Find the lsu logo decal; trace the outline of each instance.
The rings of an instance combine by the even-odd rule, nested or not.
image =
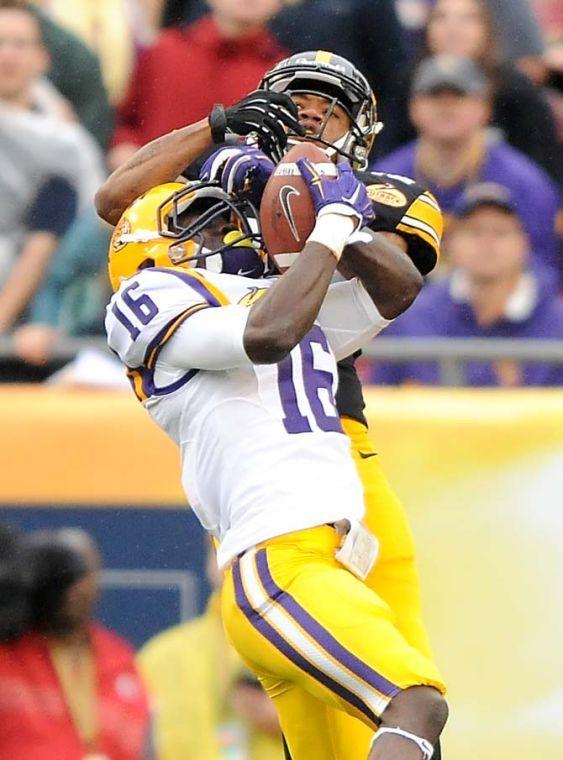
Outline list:
[[[244,306],[249,307],[262,298],[268,288],[251,287],[246,295],[242,297],[238,304]]]
[[[408,202],[406,195],[391,184],[383,183],[370,185],[366,188],[368,196],[372,201],[397,208],[406,206]]]
[[[122,249],[126,244],[122,239],[122,235],[129,235],[131,232],[131,225],[128,219],[123,219],[118,225],[115,229],[112,235],[111,242],[111,247],[113,251],[118,251]]]

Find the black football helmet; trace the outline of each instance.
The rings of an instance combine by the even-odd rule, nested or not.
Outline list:
[[[268,91],[290,94],[307,93],[321,96],[332,102],[318,136],[311,138],[347,158],[356,169],[366,169],[369,153],[377,133],[381,131],[383,124],[377,120],[377,105],[375,96],[365,76],[345,58],[329,52],[320,50],[297,53],[283,60],[267,73],[260,84],[260,88]],[[329,118],[336,104],[340,105],[347,113],[352,123],[350,131],[335,143],[329,143],[322,138]]]

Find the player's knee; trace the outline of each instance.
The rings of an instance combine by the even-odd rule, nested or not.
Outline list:
[[[424,707],[429,728],[439,737],[447,721],[449,714],[449,707],[444,697],[436,689],[430,689],[424,698]]]
[[[410,730],[423,732],[425,736],[438,738],[447,720],[449,711],[447,703],[443,696],[433,687],[417,686],[406,689],[394,698],[383,714],[381,720],[383,726],[398,726]]]

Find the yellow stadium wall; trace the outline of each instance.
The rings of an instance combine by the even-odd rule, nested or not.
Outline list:
[[[451,719],[444,742],[446,760],[560,760],[563,756],[563,593],[563,391],[377,390],[367,392],[368,412],[372,434],[390,478],[405,503],[417,541],[426,615],[437,658],[450,686]],[[33,506],[44,504],[183,505],[177,452],[133,398],[121,393],[6,387],[0,390],[0,462],[0,502]]]

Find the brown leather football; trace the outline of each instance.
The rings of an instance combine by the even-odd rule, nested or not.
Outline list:
[[[260,221],[265,247],[281,272],[288,268],[302,249],[315,224],[314,206],[308,189],[298,169],[297,160],[306,158],[318,167],[321,174],[336,175],[336,168],[324,152],[310,142],[302,142],[291,148],[277,166],[267,183],[262,197],[260,209]]]

